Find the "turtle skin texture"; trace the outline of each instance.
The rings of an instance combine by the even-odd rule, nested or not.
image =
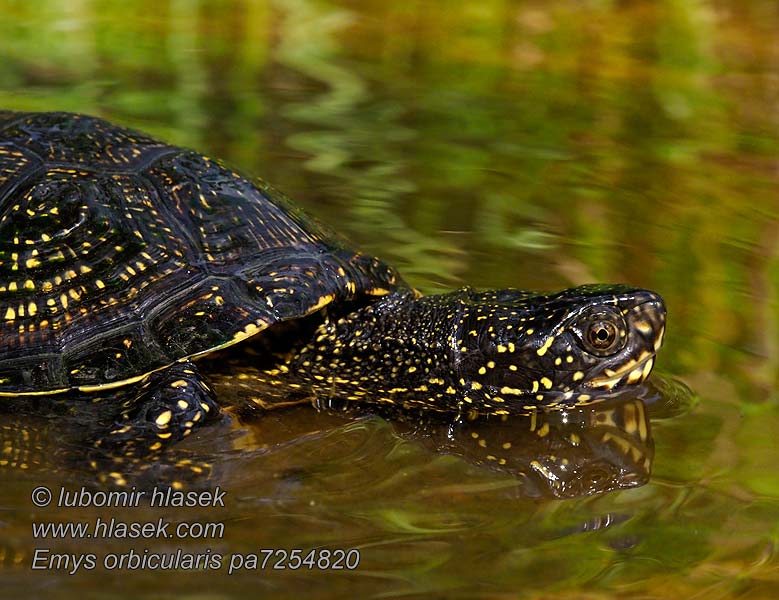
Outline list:
[[[89,439],[95,458],[88,459],[106,482],[125,483],[128,465],[140,466],[220,412],[214,392],[194,362],[250,338],[273,340],[261,346],[268,355],[285,348],[278,364],[252,373],[259,388],[273,383],[275,392],[255,401],[266,409],[300,401],[321,406],[338,399],[456,414],[517,414],[538,408],[587,404],[605,393],[643,382],[650,373],[664,333],[665,307],[656,293],[626,286],[584,286],[549,295],[510,289],[479,293],[468,289],[426,298],[410,288],[392,267],[350,248],[341,237],[314,221],[263,181],[252,181],[212,159],[94,117],[76,114],[0,112],[0,397],[80,397],[117,406],[114,416]]]

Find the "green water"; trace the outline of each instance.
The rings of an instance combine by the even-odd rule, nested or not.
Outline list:
[[[423,1],[133,2],[0,0],[0,107],[18,110],[69,110],[99,115],[199,150],[268,180],[365,249],[396,265],[414,286],[429,293],[460,286],[556,289],[591,281],[630,283],[660,291],[668,306],[668,332],[656,369],[664,379],[679,378],[697,394],[693,410],[653,422],[654,458],[650,482],[640,487],[570,500],[528,498],[518,493],[516,478],[449,456],[435,454],[374,417],[346,421],[300,409],[256,423],[223,423],[189,441],[192,448],[214,455],[227,496],[224,509],[35,509],[29,492],[37,484],[78,486],[76,482],[34,472],[3,471],[0,510],[3,597],[99,598],[386,597],[774,598],[779,592],[779,158],[779,6],[772,0],[482,2]],[[44,546],[77,552],[141,549],[251,553],[263,548],[357,548],[362,560],[354,571],[112,571],[102,568],[75,573],[30,570],[30,550]],[[224,538],[205,542],[33,542],[29,522],[50,519],[86,521],[98,516],[151,521],[161,516],[225,522]],[[44,451],[55,452],[58,438],[44,434],[52,423],[38,423]],[[2,425],[14,428],[14,415],[5,415]]]

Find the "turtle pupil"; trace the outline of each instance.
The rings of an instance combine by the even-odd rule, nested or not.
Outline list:
[[[591,327],[588,333],[589,340],[593,347],[602,350],[607,349],[612,346],[616,338],[616,329],[611,323],[605,322],[598,322]]]

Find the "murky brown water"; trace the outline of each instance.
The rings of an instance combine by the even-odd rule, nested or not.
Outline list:
[[[186,441],[182,449],[213,462],[216,485],[227,492],[223,507],[35,508],[30,495],[34,486],[80,488],[78,477],[37,467],[79,447],[62,423],[69,411],[46,414],[36,406],[6,407],[0,418],[5,434],[33,435],[31,469],[0,471],[0,578],[3,597],[237,598],[242,597],[511,597],[774,598],[779,591],[779,437],[779,111],[779,9],[773,1],[629,2],[332,2],[299,0],[272,3],[176,0],[165,4],[0,0],[0,107],[19,110],[69,110],[94,113],[222,158],[246,172],[261,175],[364,248],[399,267],[412,284],[429,293],[463,285],[554,289],[591,281],[622,281],[658,290],[669,305],[668,335],[657,365],[659,383],[685,382],[695,395],[665,393],[670,405],[651,411],[651,478],[642,486],[564,500],[528,494],[522,479],[473,460],[435,451],[379,417],[346,418],[298,408],[260,420],[224,420]],[[224,523],[221,539],[33,540],[31,522],[100,519]],[[115,568],[32,570],[34,548],[78,555],[138,553],[224,555],[220,568],[165,570]],[[359,549],[360,563],[354,570],[244,568],[228,575],[230,557],[274,549]]]

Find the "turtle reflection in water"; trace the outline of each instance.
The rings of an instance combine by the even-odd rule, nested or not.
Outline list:
[[[553,411],[537,410],[528,415],[505,415],[453,422],[446,428],[424,416],[416,421],[401,420],[409,429],[399,429],[400,434],[422,442],[436,452],[457,455],[472,463],[511,474],[519,479],[519,494],[523,496],[549,496],[559,498],[571,498],[644,485],[649,479],[654,453],[647,410],[641,399],[629,394],[623,398],[613,398],[590,407]]]
[[[330,415],[350,420],[364,416],[378,415],[391,423],[395,434],[434,453],[456,456],[480,467],[509,474],[517,480],[516,494],[525,497],[571,498],[642,486],[649,481],[654,454],[654,443],[651,435],[650,416],[664,418],[656,413],[656,407],[666,396],[663,390],[644,384],[608,396],[590,406],[550,410],[540,407],[525,414],[499,415],[469,415],[456,418],[432,411],[401,409],[391,406],[356,407],[350,402],[330,402],[320,408]],[[266,418],[252,422],[250,448],[259,444],[271,451],[299,443],[308,443],[341,428],[339,419],[332,421],[316,419],[307,427],[301,414],[295,413],[291,427],[281,428],[282,414],[270,421]],[[239,363],[214,374],[213,383],[224,403],[240,405],[247,393],[273,394],[275,390],[265,388],[268,384],[254,378],[253,368]],[[252,405],[243,405],[241,421],[251,422]]]
[[[325,403],[333,399],[457,415],[513,415],[536,410],[586,405],[602,394],[638,384],[648,377],[664,334],[665,308],[657,293],[625,286],[583,286],[548,295],[516,290],[477,292],[469,289],[423,298],[388,265],[351,249],[337,236],[301,213],[289,200],[260,181],[255,183],[205,156],[165,144],[97,118],[74,114],[0,112],[0,396],[29,398],[59,396],[72,403],[81,400],[101,402],[108,417],[91,432],[89,461],[101,481],[120,485],[161,458],[168,444],[189,434],[220,412],[218,397],[195,361],[249,339],[277,359],[263,371],[263,381],[275,384],[278,393],[247,398],[265,409],[296,403]]]

